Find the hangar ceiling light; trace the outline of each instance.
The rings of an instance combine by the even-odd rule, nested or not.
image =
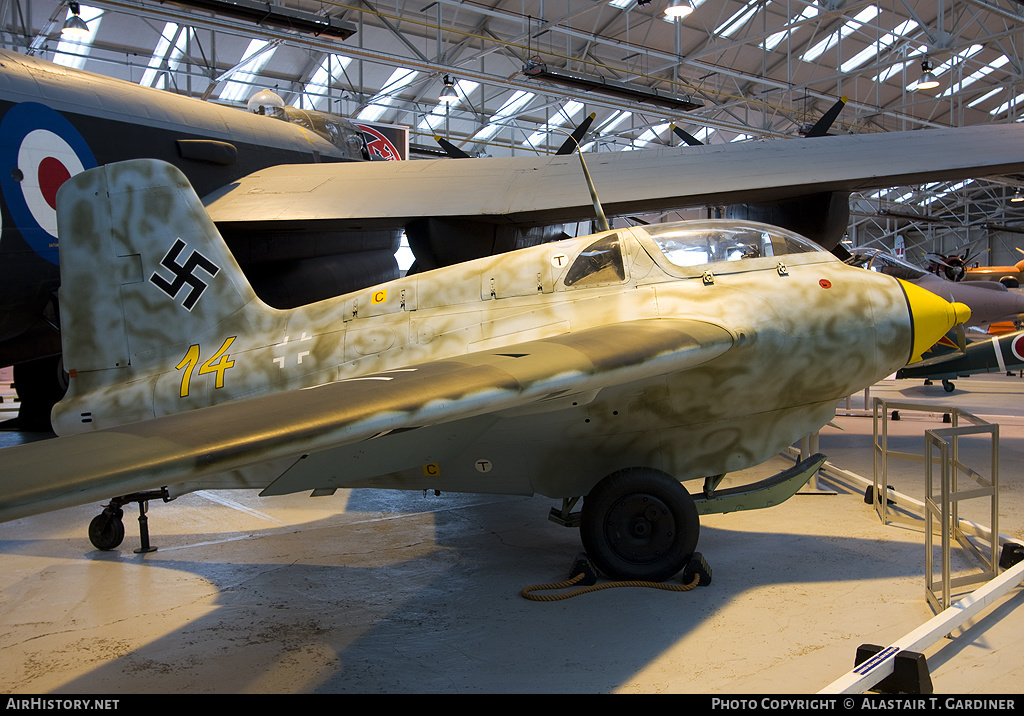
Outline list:
[[[70,39],[82,39],[88,37],[90,33],[87,23],[80,17],[80,8],[79,3],[72,1],[69,5],[69,10],[70,14],[64,23],[61,32],[62,37]]]
[[[245,20],[258,24],[293,30],[318,36],[323,35],[339,38],[343,40],[356,33],[356,27],[350,23],[322,15],[286,7],[276,4],[251,0],[172,0],[172,4],[193,8],[208,10],[223,16]]]

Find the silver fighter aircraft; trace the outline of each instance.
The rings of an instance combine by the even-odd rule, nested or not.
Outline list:
[[[771,479],[739,488],[718,489],[723,475],[759,464],[832,419],[836,403],[913,361],[969,310],[910,284],[845,265],[807,239],[769,225],[731,220],[672,223],[601,232],[418,274],[288,311],[270,308],[256,297],[187,180],[176,168],[155,160],[136,160],[83,171],[60,188],[58,204],[62,277],[60,307],[70,388],[52,414],[58,438],[0,450],[0,520],[115,497],[89,528],[96,546],[114,549],[123,538],[122,505],[204,489],[253,487],[265,496],[360,487],[544,495],[564,502],[554,515],[564,524],[579,524],[584,547],[599,570],[615,578],[664,580],[686,566],[697,544],[700,514],[766,507],[789,498],[825,458],[818,455]],[[704,480],[694,495],[681,482]]]

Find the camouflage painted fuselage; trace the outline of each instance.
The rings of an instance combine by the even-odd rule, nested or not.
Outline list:
[[[218,487],[266,487],[285,474],[266,494],[317,488],[363,486],[565,496],[585,495],[600,478],[622,467],[651,466],[686,481],[754,466],[832,419],[836,402],[905,366],[911,351],[911,318],[905,293],[895,279],[844,265],[821,250],[680,266],[673,264],[643,226],[568,240],[399,279],[364,291],[283,312],[259,303],[222,245],[199,246],[191,237],[197,225],[216,235],[201,207],[184,214],[162,198],[131,189],[140,180],[137,167],[122,172],[110,168],[111,188],[79,182],[61,202],[60,226],[74,227],[75,241],[61,240],[63,278],[61,300],[65,361],[72,374],[68,396],[54,409],[53,422],[59,435],[89,431],[265,394],[313,387],[341,380],[388,380],[381,373],[623,323],[619,352],[631,351],[630,324],[646,319],[687,319],[719,347],[695,368],[557,397],[512,409],[426,425],[293,460],[198,480],[173,491]],[[118,195],[109,218],[97,211],[93,200],[100,191]],[[780,236],[780,229],[746,222],[743,231]],[[711,235],[736,224],[708,221],[696,228]],[[112,281],[120,286],[118,301],[109,300]],[[148,236],[153,247],[138,247],[139,236]]]

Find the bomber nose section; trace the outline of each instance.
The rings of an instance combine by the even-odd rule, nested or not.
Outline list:
[[[912,321],[913,335],[911,354],[908,364],[920,361],[924,352],[933,345],[951,328],[958,323],[966,322],[970,318],[971,309],[961,302],[951,303],[931,292],[908,282],[898,279],[907,299]]]

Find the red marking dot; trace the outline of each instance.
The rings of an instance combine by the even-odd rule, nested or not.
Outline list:
[[[52,209],[56,209],[56,194],[61,185],[71,177],[70,172],[60,160],[53,157],[46,157],[40,163],[38,169],[38,181],[41,193],[45,201]]]
[[[831,288],[832,284],[828,279],[820,279],[819,284],[822,288],[827,289]]]

